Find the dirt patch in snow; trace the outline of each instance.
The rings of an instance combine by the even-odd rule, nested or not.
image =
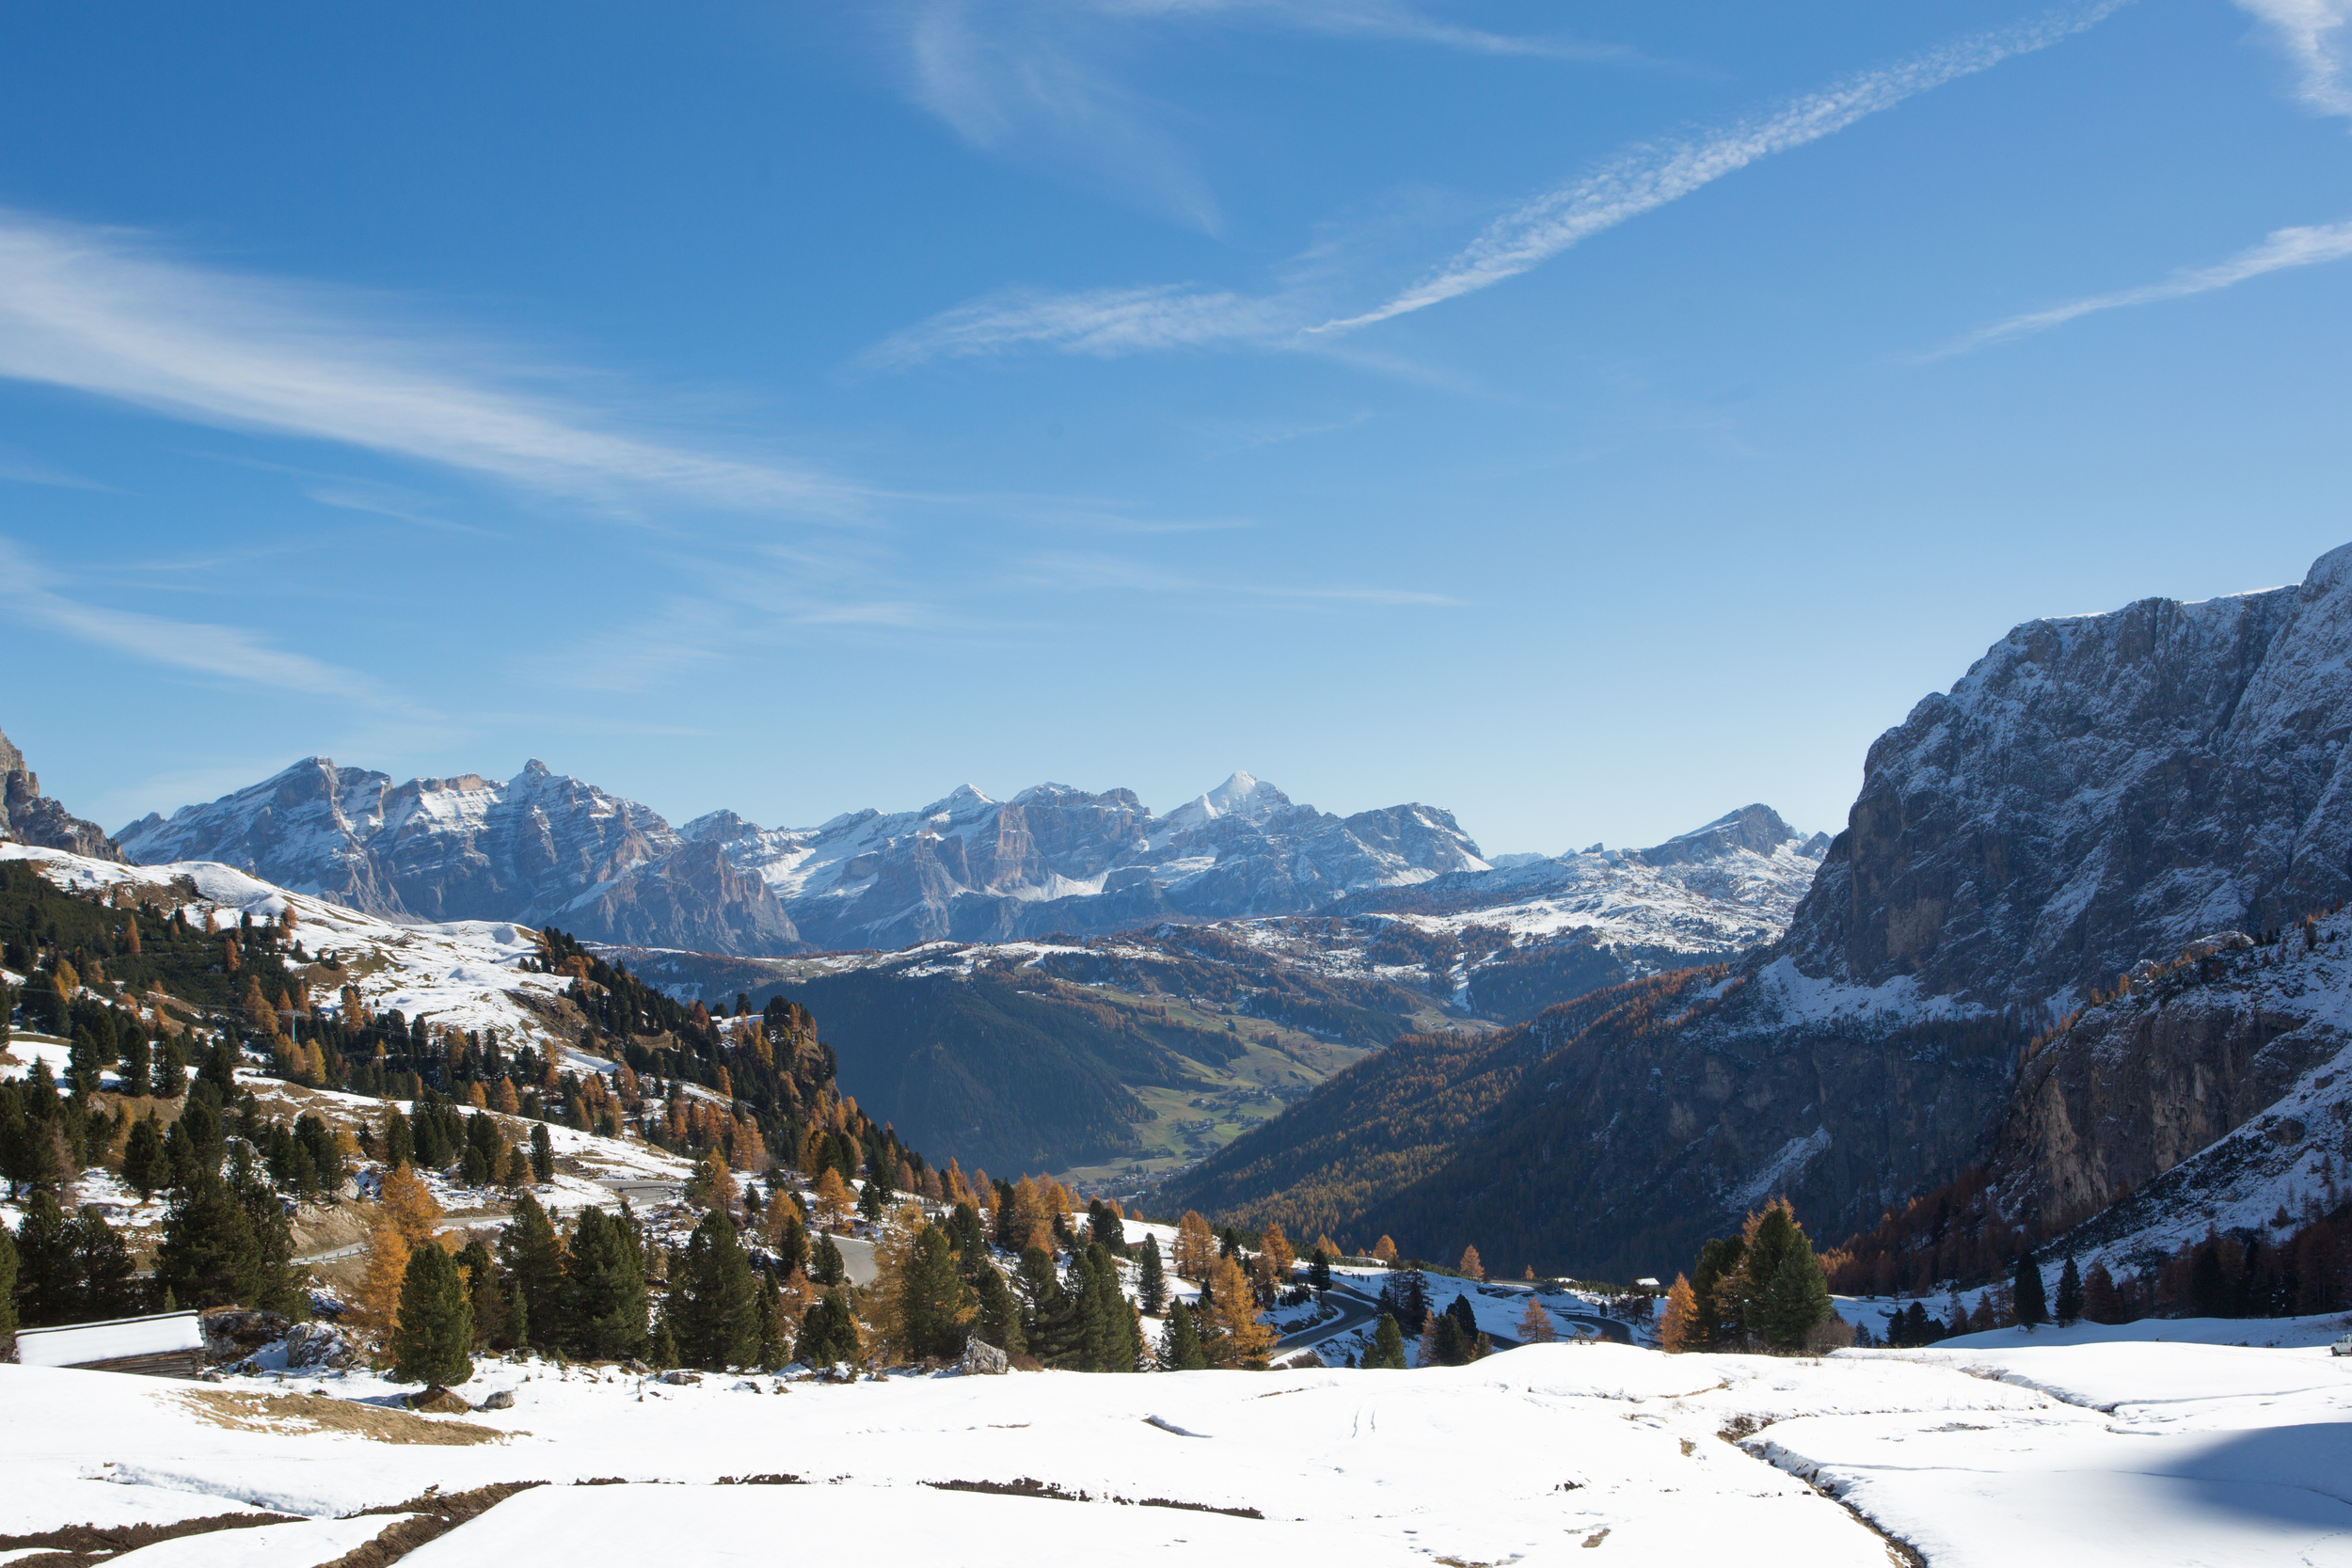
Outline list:
[[[387,1568],[412,1551],[517,1494],[548,1483],[539,1481],[491,1484],[463,1493],[444,1495],[434,1489],[404,1503],[363,1511],[362,1516],[369,1514],[404,1515],[369,1542],[321,1568]]]
[[[297,1522],[295,1515],[253,1512],[206,1516],[165,1525],[144,1523],[126,1527],[103,1528],[84,1524],[34,1534],[0,1536],[0,1553],[35,1549],[31,1555],[14,1559],[9,1568],[82,1568],[162,1541],[230,1529]]]
[[[234,1430],[285,1433],[315,1431],[355,1434],[376,1442],[463,1447],[502,1440],[511,1433],[469,1422],[436,1419],[370,1404],[307,1394],[268,1395],[240,1391],[197,1389],[171,1395],[211,1424]]]

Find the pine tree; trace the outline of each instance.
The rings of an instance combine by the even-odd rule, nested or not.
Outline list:
[[[1155,1236],[1148,1235],[1142,1244],[1141,1259],[1138,1268],[1138,1292],[1142,1308],[1146,1315],[1156,1317],[1164,1315],[1167,1304],[1167,1288],[1161,1254]]]
[[[812,1278],[821,1285],[831,1288],[843,1284],[846,1279],[846,1264],[838,1246],[829,1234],[819,1233],[813,1249],[809,1271]]]
[[[946,1234],[937,1227],[926,1225],[916,1233],[899,1279],[901,1324],[907,1354],[916,1358],[952,1358],[961,1353],[968,1324],[977,1313],[977,1306],[960,1271]]]
[[[1737,1313],[1745,1250],[1745,1240],[1736,1236],[1709,1240],[1702,1245],[1690,1276],[1693,1304],[1691,1338],[1686,1349],[1704,1351],[1737,1349],[1745,1333]]]
[[[648,1342],[646,1357],[648,1363],[655,1370],[668,1370],[679,1367],[679,1354],[672,1329],[666,1317],[658,1321]]]
[[[547,1213],[532,1194],[518,1194],[508,1223],[501,1230],[497,1247],[501,1265],[517,1283],[530,1343],[544,1349],[559,1349],[571,1341],[573,1319],[563,1243]]]
[[[1754,1317],[1756,1332],[1772,1351],[1790,1354],[1804,1349],[1813,1329],[1836,1317],[1822,1265],[1801,1228],[1792,1227],[1793,1234],[1779,1255],[1772,1273],[1755,1295]]]
[[[24,1326],[35,1327],[84,1321],[75,1260],[76,1240],[67,1216],[54,1194],[37,1188],[30,1198],[17,1237],[18,1273],[16,1285]]]
[[[749,1262],[732,1222],[723,1210],[713,1210],[697,1224],[673,1267],[663,1317],[675,1333],[681,1363],[715,1372],[755,1362],[758,1347],[755,1296]]]
[[[2020,1254],[2016,1266],[2012,1288],[2013,1314],[2018,1324],[2030,1328],[2048,1321],[2049,1316],[2044,1285],[2039,1267],[2031,1252]]]
[[[544,1185],[552,1180],[554,1174],[554,1155],[550,1134],[546,1123],[534,1123],[532,1133],[530,1162],[535,1182]]]
[[[2096,1259],[2085,1279],[2082,1316],[2089,1321],[2104,1324],[2116,1324],[2128,1321],[2129,1313],[2117,1284],[2103,1259]]]
[[[1315,1292],[1319,1301],[1327,1294],[1332,1286],[1332,1257],[1326,1246],[1318,1244],[1311,1255],[1308,1272],[1308,1283]]]
[[[977,1271],[973,1286],[977,1303],[977,1314],[973,1332],[984,1341],[1010,1354],[1025,1354],[1027,1346],[1024,1336],[1020,1303],[998,1269],[983,1259]]]
[[[1159,1347],[1158,1360],[1162,1370],[1175,1371],[1205,1370],[1208,1362],[1197,1330],[1192,1311],[1184,1301],[1170,1303]]]
[[[126,1140],[122,1164],[122,1174],[127,1184],[144,1200],[166,1185],[169,1178],[169,1165],[165,1152],[163,1136],[151,1113],[133,1125]]]
[[[218,1173],[199,1165],[174,1202],[166,1219],[153,1270],[156,1288],[168,1290],[183,1307],[258,1304],[264,1285],[262,1251],[248,1213]]]
[[[70,1227],[80,1299],[76,1309],[84,1321],[99,1321],[133,1315],[144,1309],[147,1291],[135,1277],[135,1264],[120,1234],[106,1222],[103,1211],[95,1206],[84,1206]]]
[[[785,1338],[784,1308],[774,1278],[763,1274],[757,1277],[755,1287],[755,1300],[758,1328],[755,1363],[762,1371],[773,1372],[785,1366],[789,1358]]]
[[[2070,1253],[2065,1259],[2055,1299],[2055,1317],[2059,1327],[2070,1326],[2081,1319],[2084,1313],[2084,1285],[2074,1256]]]
[[[468,1295],[454,1261],[438,1244],[424,1244],[413,1250],[404,1275],[397,1323],[389,1344],[398,1381],[448,1386],[465,1382],[471,1374],[472,1316]]]
[[[584,1359],[614,1360],[637,1354],[647,1336],[648,1310],[642,1249],[630,1226],[607,1215],[602,1209],[592,1205],[581,1212],[570,1245],[567,1266],[574,1327],[571,1349]]]
[[[176,1036],[167,1036],[162,1051],[157,1054],[153,1067],[152,1094],[158,1098],[176,1101],[187,1090],[187,1060]]]
[[[1375,1331],[1373,1346],[1364,1362],[1365,1368],[1382,1370],[1405,1370],[1407,1365],[1403,1333],[1397,1320],[1392,1314],[1383,1313]]]
[[[18,1326],[17,1291],[20,1263],[15,1239],[6,1227],[0,1227],[0,1358],[13,1358],[15,1338]],[[0,1025],[4,1025],[8,1000],[4,987],[0,987]],[[5,1033],[0,1031],[0,1047],[6,1044]]]
[[[840,1291],[830,1291],[804,1317],[794,1358],[808,1367],[818,1369],[858,1360],[861,1349],[854,1318]]]

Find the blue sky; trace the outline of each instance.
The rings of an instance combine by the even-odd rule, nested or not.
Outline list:
[[[1393,0],[897,0],[862,6],[15,7],[0,24],[0,715],[56,796],[107,824],[220,793],[314,752],[395,774],[513,773],[532,754],[684,818],[724,805],[771,825],[1051,779],[1172,804],[1241,767],[1338,812],[1416,800],[1450,806],[1490,851],[1651,842],[1758,798],[1807,827],[1841,826],[1869,741],[2022,619],[2288,582],[2352,531],[2344,375],[2352,342],[2352,0],[1525,6]]]

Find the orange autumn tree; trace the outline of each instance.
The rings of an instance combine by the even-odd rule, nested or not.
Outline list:
[[[1531,1294],[1524,1313],[1518,1326],[1518,1337],[1522,1343],[1547,1343],[1554,1341],[1558,1336],[1549,1313],[1539,1300]]]
[[[384,1177],[376,1204],[368,1216],[369,1233],[364,1275],[358,1289],[355,1317],[361,1328],[384,1344],[396,1323],[401,1291],[411,1253],[420,1245],[435,1244],[443,1212],[421,1178],[405,1163]]]
[[[1393,1267],[1397,1259],[1398,1250],[1392,1239],[1388,1234],[1383,1234],[1369,1254],[1375,1260],[1387,1266]]]
[[[1216,1254],[1216,1240],[1205,1218],[1196,1211],[1187,1211],[1180,1220],[1173,1246],[1172,1265],[1177,1275],[1196,1281],[1206,1279]]]
[[[827,1166],[818,1176],[812,1194],[812,1215],[820,1228],[829,1230],[846,1227],[855,1202],[836,1170]]]
[[[1660,1326],[1660,1348],[1668,1353],[1678,1353],[1696,1348],[1694,1341],[1698,1333],[1696,1299],[1687,1275],[1678,1274],[1667,1295],[1667,1303]]]
[[[1232,1258],[1217,1258],[1208,1271],[1207,1285],[1211,1300],[1207,1315],[1213,1335],[1206,1348],[1214,1367],[1237,1370],[1263,1369],[1275,1338],[1273,1328],[1260,1320],[1255,1297],[1247,1275]]]
[[[1482,1261],[1475,1246],[1466,1246],[1457,1266],[1457,1274],[1475,1281],[1484,1281],[1486,1277]]]

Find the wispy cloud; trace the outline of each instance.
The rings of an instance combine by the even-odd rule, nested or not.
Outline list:
[[[246,628],[173,620],[89,603],[60,591],[61,581],[7,538],[0,538],[0,602],[16,617],[88,643],[157,664],[251,686],[397,708],[407,708],[407,704],[366,674],[274,646]]]
[[[1129,85],[1130,64],[1171,26],[1217,24],[1422,44],[1477,54],[1598,62],[1643,62],[1635,50],[1559,34],[1516,36],[1451,24],[1398,0],[903,0],[893,9],[912,98],[976,149],[1061,166],[1191,227],[1216,233],[1223,221],[1213,191],[1183,140],[1184,115]]]
[[[1282,285],[1262,294],[1179,283],[1053,293],[1024,289],[1000,292],[941,313],[886,339],[862,357],[870,368],[903,368],[932,360],[1038,350],[1104,357],[1165,350],[1248,346],[1336,352],[1337,341],[1357,329],[1426,309],[1519,276],[1581,242],[1772,155],[1814,142],[1937,87],[2062,41],[2100,23],[2132,0],[2097,0],[2040,20],[1970,37],[1789,102],[1766,114],[1682,140],[1634,146],[1575,182],[1525,203],[1497,221],[1454,259],[1372,309],[1332,319],[1328,301],[1343,286],[1322,247],[1295,262]],[[1239,9],[1238,0],[1132,0],[1139,8]]]
[[[2286,228],[2273,231],[2260,244],[2207,267],[2183,270],[2161,281],[2118,292],[2088,296],[2043,309],[2020,314],[1979,330],[1932,358],[2037,333],[2097,311],[2172,300],[2222,289],[2271,272],[2337,261],[2352,255],[2352,221],[2334,225]]]
[[[1184,285],[1158,285],[1056,293],[1026,290],[1003,292],[946,311],[886,339],[862,356],[873,368],[901,368],[933,359],[990,356],[1028,347],[1104,357],[1135,353],[1271,340],[1295,331],[1299,324],[1296,308],[1280,297],[1258,297]]]
[[[2352,116],[2352,0],[2235,0],[2240,8],[2258,17],[2298,71],[2297,96],[2312,108],[2327,115]]]
[[[0,376],[71,388],[220,428],[261,430],[341,443],[474,473],[540,492],[622,505],[653,494],[729,508],[838,515],[855,507],[854,490],[807,467],[739,459],[641,435],[579,403],[528,388],[554,372],[516,373],[513,357],[421,330],[377,300],[182,264],[127,232],[70,226],[0,210]]]
[[[1340,332],[1402,316],[1488,287],[1527,272],[1585,240],[1683,197],[1757,161],[1821,139],[1931,89],[2062,41],[2096,24],[2131,0],[2102,0],[2045,19],[1958,40],[1888,67],[1862,72],[1830,87],[1794,100],[1766,115],[1681,141],[1633,149],[1577,181],[1526,203],[1499,220],[1450,262],[1372,310],[1324,324],[1314,331]]]

